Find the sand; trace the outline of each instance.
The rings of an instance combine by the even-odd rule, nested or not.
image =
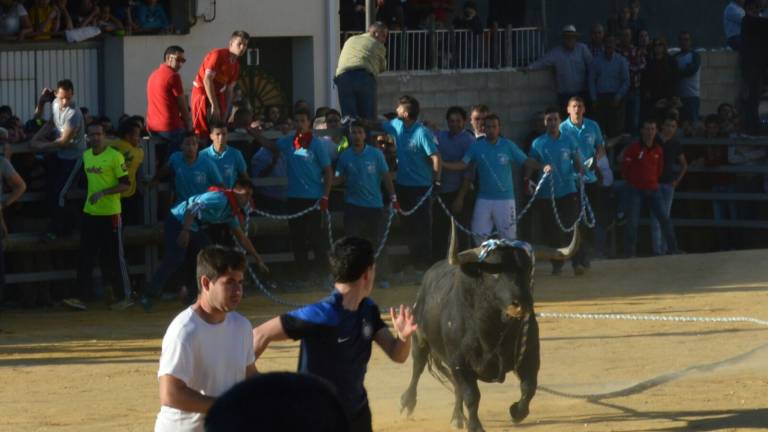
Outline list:
[[[546,431],[607,431],[768,430],[768,327],[746,323],[697,323],[575,320],[541,318],[542,363],[539,391],[532,403],[530,417],[515,427],[507,415],[508,406],[519,398],[518,382],[512,374],[504,384],[481,384],[480,416],[487,431],[525,430]],[[162,334],[181,306],[167,303],[150,315],[137,308],[118,312],[96,307],[84,313],[65,310],[3,311],[0,319],[0,431],[150,431],[158,408],[156,372]],[[535,291],[538,312],[589,312],[714,317],[745,316],[768,320],[768,251],[745,251],[728,253],[596,262],[589,274],[576,279],[567,268],[561,277],[549,277],[547,265],[539,265]],[[377,431],[448,431],[453,395],[426,373],[421,380],[417,407],[411,419],[399,414],[399,399],[410,377],[411,365],[391,363],[376,347],[366,381]],[[296,369],[297,343],[275,343],[265,353],[257,364],[264,371]],[[246,297],[239,310],[255,324],[287,310],[254,293]],[[380,304],[410,303],[415,295],[416,286],[400,286],[373,294]],[[292,301],[309,302],[324,295],[319,292],[287,295]],[[611,393],[608,397],[585,397]]]

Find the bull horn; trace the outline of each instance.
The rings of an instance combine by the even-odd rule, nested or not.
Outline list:
[[[561,248],[554,248],[538,245],[534,246],[534,253],[537,260],[566,260],[570,258],[575,254],[579,247],[580,241],[579,228],[575,229],[570,243],[567,247]]]
[[[456,227],[455,221],[451,217],[451,234],[449,246],[448,257],[448,261],[450,265],[460,265],[459,257],[457,249],[458,245]]]

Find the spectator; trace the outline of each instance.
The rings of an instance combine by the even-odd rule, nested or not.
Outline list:
[[[15,0],[0,0],[0,40],[8,41],[23,40],[33,29],[27,11],[21,3]]]
[[[447,130],[437,132],[437,148],[444,162],[458,162],[462,160],[469,149],[475,142],[475,136],[465,128],[467,117],[466,111],[460,107],[454,106],[447,109],[446,116]],[[441,199],[448,207],[461,225],[468,226],[470,221],[472,206],[471,188],[473,178],[471,168],[460,171],[447,171],[443,173],[441,186],[438,192]],[[451,219],[442,211],[437,211],[434,217],[434,232],[432,245],[434,262],[444,259],[447,255],[451,226]],[[470,241],[462,235],[460,239],[460,251],[470,247]]]
[[[273,151],[279,151],[286,159],[288,182],[286,210],[291,214],[300,212],[319,203],[320,212],[312,211],[300,217],[289,220],[291,244],[295,259],[296,270],[301,274],[307,275],[309,281],[313,279],[310,270],[307,243],[308,241],[315,255],[315,271],[325,274],[327,259],[327,240],[321,218],[321,213],[328,209],[328,198],[332,184],[332,171],[326,148],[318,138],[313,136],[310,124],[309,111],[301,110],[294,113],[297,129],[295,135],[282,138],[275,143],[265,141],[264,146]]]
[[[76,28],[82,28],[92,26],[98,26],[99,9],[94,0],[81,0],[73,17],[73,22]]]
[[[737,192],[736,181],[733,174],[718,172],[710,173],[711,191],[717,194],[728,194]],[[715,199],[712,203],[713,218],[717,221],[738,220],[738,215],[736,201]],[[704,165],[711,168],[728,165],[728,147],[720,145],[707,145],[705,154]],[[727,138],[727,134],[723,133],[720,128],[720,119],[715,113],[706,117],[704,121],[704,132],[703,137],[709,139]],[[732,250],[736,248],[738,235],[733,229],[721,228],[717,230],[718,250]]]
[[[761,97],[764,91],[765,73],[768,66],[768,54],[765,49],[765,44],[768,39],[768,18],[759,17],[761,5],[759,0],[748,0],[745,4],[746,15],[742,21],[740,59],[742,78],[742,101],[743,129],[746,134],[755,135],[760,135],[760,122],[759,109]]]
[[[679,186],[687,171],[688,164],[680,143],[676,137],[678,127],[677,120],[674,116],[669,116],[664,120],[658,137],[663,151],[663,168],[658,180],[658,188],[661,199],[662,208],[668,218],[671,217],[671,210],[675,189]],[[653,255],[663,255],[667,253],[668,246],[662,234],[659,220],[651,213],[650,226]]]
[[[740,130],[738,114],[732,104],[723,103],[718,106],[717,113],[720,132],[726,136],[733,134]]]
[[[56,29],[57,32],[63,32],[74,29],[74,24],[69,10],[67,6],[69,0],[55,0],[55,5],[57,9],[59,21],[58,22],[58,26]]]
[[[176,316],[169,326],[164,336],[158,374],[161,407],[156,419],[154,431],[167,432],[179,430],[202,432],[206,413],[213,404],[215,399],[237,383],[257,374],[252,346],[253,340],[250,321],[235,311],[242,297],[244,276],[248,265],[244,255],[232,249],[212,246],[202,250],[197,256],[195,291],[199,294],[195,303]]]
[[[178,150],[180,144],[183,139],[185,130],[189,131],[193,130],[192,122],[179,72],[186,60],[183,48],[174,45],[167,48],[164,53],[164,61],[149,77],[147,83],[147,129],[153,137],[157,137],[163,140],[164,154],[170,154]],[[159,160],[165,160],[162,156]]]
[[[364,31],[366,18],[365,0],[341,0],[339,5],[340,23],[340,28],[342,32],[360,32]]]
[[[384,156],[389,168],[389,172],[397,172],[397,151],[396,146],[393,137],[386,134],[376,135],[376,146],[379,150],[383,152]]]
[[[262,146],[254,155],[251,160],[251,176],[254,178],[283,178],[287,176],[287,171],[286,160],[280,151],[270,150],[267,146]],[[287,187],[282,185],[276,185],[274,186],[265,186],[257,187],[255,201],[258,209],[275,214],[283,214],[285,211]]]
[[[730,48],[734,50],[739,51],[741,47],[741,37],[742,21],[745,16],[746,12],[744,8],[745,0],[733,0],[725,7],[723,15],[723,27],[727,43]]]
[[[640,17],[641,5],[641,0],[632,0],[629,6],[629,16],[625,23],[626,26],[632,30],[634,34],[638,34],[639,31],[647,29],[646,25],[645,20]]]
[[[575,179],[577,172],[582,174],[583,170],[577,143],[572,135],[560,133],[560,120],[559,109],[549,108],[544,111],[544,119],[547,132],[534,141],[529,156],[540,165],[546,165],[550,167],[548,176],[541,188],[534,204],[537,216],[536,220],[540,222],[539,231],[544,234],[546,245],[554,247],[561,247],[568,244],[568,234],[557,225],[557,219],[553,216],[556,210],[560,216],[559,220],[567,226],[573,225],[578,217],[578,199]],[[551,260],[553,275],[560,275],[565,261]],[[585,270],[578,259],[574,259],[572,263],[575,275],[582,275]],[[526,182],[531,178],[532,170],[530,166],[526,170]],[[551,203],[553,197],[555,202],[554,209]]]
[[[627,60],[615,52],[616,40],[612,35],[605,39],[604,53],[595,58],[590,68],[589,81],[590,96],[597,113],[598,123],[602,125],[608,137],[613,138],[623,133],[625,116],[625,97],[630,86],[629,67]]]
[[[595,58],[602,54],[604,50],[604,46],[605,32],[604,27],[600,24],[593,24],[591,31],[591,37],[588,46],[593,58]]]
[[[479,104],[472,107],[470,113],[470,124],[471,128],[470,130],[474,135],[476,139],[485,136],[485,118],[489,112],[489,108],[483,104]]]
[[[242,107],[237,109],[233,116],[233,122],[229,125],[228,145],[240,151],[246,161],[250,161],[254,154],[258,150],[259,144],[256,137],[260,137],[260,131],[253,127],[253,113],[248,107]]]
[[[602,207],[599,178],[598,161],[606,157],[604,136],[598,123],[585,117],[585,105],[579,97],[574,97],[569,100],[567,110],[569,117],[561,123],[559,129],[562,134],[571,136],[577,143],[580,159],[584,165],[584,186],[588,201],[597,215]],[[591,250],[595,245],[595,231],[584,224],[579,227],[582,234],[582,243],[575,255],[573,261],[585,270],[591,268],[590,257]]]
[[[657,130],[655,119],[646,119],[641,130],[641,140],[634,143],[624,150],[622,165],[622,173],[627,183],[628,203],[628,220],[625,232],[625,257],[630,258],[636,255],[637,232],[640,214],[644,202],[651,213],[659,222],[663,234],[667,243],[668,254],[679,254],[673,226],[665,210],[662,195],[659,189],[659,178],[663,172],[664,156],[662,147],[656,134]]]
[[[9,106],[5,105],[0,107],[0,127],[4,127],[7,131],[7,138],[10,143],[14,143],[21,142],[26,140],[26,134],[19,118],[15,116]]]
[[[456,17],[453,21],[453,27],[457,30],[471,30],[471,34],[465,33],[459,33],[455,35],[456,45],[456,57],[454,61],[455,66],[461,68],[477,68],[481,66],[480,61],[480,53],[482,52],[483,32],[483,26],[477,11],[477,6],[474,1],[469,0],[464,5],[462,15]]]
[[[625,125],[625,130],[631,133],[637,133],[639,126],[640,106],[641,102],[640,91],[640,79],[647,63],[645,53],[633,44],[633,34],[631,29],[627,28],[621,30],[618,49],[618,53],[622,55],[627,61],[629,66],[629,71],[630,85],[627,94],[625,106],[626,110]]]
[[[458,30],[464,29],[471,30],[473,34],[478,35],[483,34],[483,26],[477,11],[477,6],[475,2],[471,0],[469,0],[464,3],[462,14],[454,18],[453,27]]]
[[[86,147],[84,117],[73,100],[74,92],[74,86],[70,80],[66,79],[58,81],[55,93],[48,88],[44,89],[36,107],[34,117],[42,118],[45,103],[51,102],[51,119],[32,137],[31,148],[40,151],[56,150],[54,154],[49,157],[46,170],[48,174],[46,198],[51,219],[51,224],[48,229],[47,237],[53,239],[70,231],[73,223],[65,214],[63,206],[59,201],[64,186],[72,173],[79,169],[80,158]]]
[[[701,56],[691,48],[692,44],[690,32],[684,31],[679,34],[679,41],[680,51],[674,57],[677,67],[677,72],[679,79],[677,96],[679,96],[682,104],[681,117],[681,122],[687,122],[693,126],[699,119]]]
[[[638,53],[647,59],[649,55],[652,48],[651,43],[650,33],[648,31],[643,29],[636,33],[637,37],[637,43]]]
[[[123,25],[112,13],[111,7],[109,3],[103,3],[98,6],[98,14],[96,20],[96,25],[103,33],[114,34],[120,36],[125,34]]]
[[[487,23],[492,32],[491,47],[491,63],[493,67],[500,67],[511,66],[507,57],[507,39],[504,34],[497,30],[505,30],[509,27],[518,28],[525,26],[527,11],[526,0],[488,0],[488,18]],[[512,45],[515,46],[516,42],[516,36],[513,32],[512,36]]]
[[[367,33],[353,36],[346,40],[340,54],[334,80],[338,88],[338,96],[342,114],[360,117],[367,119],[374,119],[376,115],[376,97],[377,91],[376,76],[386,69],[386,44],[388,33],[387,27],[383,23],[377,22],[370,26]]]
[[[340,155],[334,178],[334,184],[345,184],[344,211],[344,219],[345,235],[349,237],[358,237],[366,239],[378,248],[381,242],[386,240],[382,236],[388,214],[384,212],[383,199],[381,191],[382,184],[386,189],[392,209],[397,210],[399,206],[390,174],[383,153],[365,143],[366,131],[360,123],[353,123],[350,128],[350,137],[352,141],[352,147]],[[382,251],[377,268],[380,288],[387,288],[389,284],[386,277],[386,252]]]
[[[675,61],[668,55],[666,39],[657,37],[652,44],[652,52],[648,59],[647,64],[641,79],[641,114],[643,118],[659,118],[661,113],[675,106],[673,99],[677,93],[677,67]]]
[[[143,224],[143,195],[137,187],[137,176],[138,170],[144,160],[144,149],[140,146],[141,134],[141,128],[138,124],[130,120],[127,120],[120,124],[118,130],[117,139],[110,142],[109,145],[122,154],[127,170],[130,183],[129,189],[121,193],[121,203],[122,213],[125,224],[130,225]]]
[[[238,59],[245,53],[251,36],[243,31],[234,31],[230,38],[228,48],[214,49],[207,54],[202,62],[194,80],[191,101],[193,130],[203,142],[212,133],[208,126],[209,121],[224,121],[227,117],[227,110],[232,100],[233,92],[239,76],[240,68]]]
[[[218,169],[212,160],[198,157],[198,142],[196,136],[188,131],[181,145],[181,150],[171,154],[166,163],[158,171],[150,183],[154,187],[163,179],[170,175],[174,175],[174,206],[183,201],[187,200],[193,196],[200,195],[208,191],[210,186],[222,186],[224,182]]]
[[[329,109],[326,113],[323,128],[332,130],[331,135],[321,138],[328,147],[329,157],[334,165],[341,154],[350,147],[349,141],[345,134],[341,133],[341,116],[339,112],[333,109]]]
[[[23,195],[27,188],[26,184],[22,178],[15,170],[6,152],[6,156],[0,156],[0,301],[2,301],[5,284],[5,262],[4,251],[9,232],[4,213],[6,209],[18,200]],[[0,146],[4,147],[8,147],[8,131],[4,128],[0,127]],[[6,186],[11,191],[7,194],[3,192]]]
[[[271,342],[288,339],[301,340],[302,359],[298,372],[311,374],[327,380],[334,386],[351,423],[351,431],[372,431],[371,414],[364,382],[374,340],[394,362],[402,363],[407,360],[411,342],[411,336],[418,328],[413,318],[410,308],[401,305],[397,314],[394,308],[390,308],[390,317],[396,333],[395,338],[381,319],[379,308],[374,301],[369,298],[376,274],[374,251],[370,242],[364,239],[347,237],[334,242],[330,260],[335,289],[330,296],[321,301],[272,319],[254,329],[253,334],[255,355],[257,360]]]
[[[439,191],[441,175],[441,164],[433,133],[418,120],[420,109],[419,103],[415,98],[405,95],[398,100],[397,118],[383,123],[382,126],[387,133],[395,137],[398,159],[398,169],[396,181],[397,193],[405,209],[413,209],[422,197],[429,192],[430,186]],[[428,198],[413,214],[402,219],[409,240],[408,244],[410,261],[418,271],[426,270],[432,263],[432,199]]]
[[[270,105],[265,108],[264,116],[265,118],[261,128],[264,130],[277,130],[279,124],[282,118],[282,115],[280,107],[276,105]]]
[[[87,181],[87,194],[84,207],[80,236],[80,248],[78,254],[77,284],[80,297],[64,299],[63,303],[71,307],[83,310],[87,308],[84,302],[90,300],[93,295],[93,279],[92,274],[94,262],[98,258],[105,279],[111,279],[113,289],[119,289],[111,294],[121,300],[112,306],[116,309],[124,309],[133,305],[127,265],[124,258],[120,194],[130,189],[130,181],[123,157],[119,152],[106,144],[103,128],[100,124],[93,124],[88,127],[89,148],[83,155],[83,167]],[[107,299],[111,297],[107,292]]]
[[[578,42],[578,34],[574,25],[565,25],[562,33],[563,41],[562,45],[552,49],[541,58],[530,65],[528,69],[538,69],[551,66],[555,69],[558,100],[558,107],[565,107],[569,99],[574,96],[579,96],[586,100],[587,94],[587,87],[588,69],[593,60],[592,56],[587,46],[582,43]]]
[[[112,8],[112,13],[115,18],[119,20],[125,30],[125,33],[129,35],[139,29],[138,23],[134,22],[133,13],[133,4],[136,0],[112,0],[111,4]]]
[[[154,32],[167,31],[170,29],[170,22],[162,5],[156,0],[145,0],[142,4],[137,7],[136,12],[136,18],[138,25],[141,30],[156,31]]]
[[[198,296],[193,287],[198,286],[194,278],[189,259],[195,256],[211,242],[202,227],[209,224],[228,224],[231,234],[255,261],[261,272],[268,272],[267,268],[245,232],[246,215],[251,211],[250,206],[254,187],[249,181],[239,180],[232,190],[217,189],[193,196],[173,207],[170,216],[166,218],[163,231],[164,241],[164,253],[162,261],[152,277],[148,291],[144,293],[140,301],[146,312],[151,311],[153,304],[152,299],[158,297],[171,276],[182,266],[187,267],[185,273],[185,285],[189,289],[187,301],[192,304]]]
[[[58,32],[59,24],[59,11],[57,7],[51,4],[51,0],[35,0],[34,5],[29,9],[28,14],[32,29],[29,35],[37,40],[43,40],[50,39],[54,33]]]
[[[394,31],[398,31],[405,28],[404,7],[405,3],[401,0],[377,0],[377,6],[376,21],[381,22],[388,28]]]

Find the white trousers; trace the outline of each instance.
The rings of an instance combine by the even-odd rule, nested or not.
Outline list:
[[[511,240],[516,240],[516,208],[514,199],[510,200],[497,200],[477,199],[475,204],[472,221],[472,231],[487,236],[491,234],[495,228],[504,239]],[[482,243],[483,239],[476,237],[474,240],[476,244]]]

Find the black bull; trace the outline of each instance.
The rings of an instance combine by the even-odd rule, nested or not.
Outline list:
[[[533,305],[533,278],[535,259],[567,259],[577,249],[578,237],[576,232],[569,246],[561,249],[538,247],[532,249],[527,243],[515,242],[484,251],[482,247],[456,253],[455,226],[452,231],[449,258],[434,264],[425,275],[414,306],[414,314],[420,330],[413,337],[413,369],[410,385],[401,398],[401,408],[411,414],[415,406],[418,380],[427,365],[432,375],[443,383],[450,382],[453,387],[455,400],[451,423],[458,428],[463,428],[466,421],[469,431],[483,431],[478,415],[480,395],[477,381],[503,383],[507,372],[514,371],[520,380],[521,399],[510,406],[509,411],[513,421],[517,424],[528,415],[530,402],[536,392],[538,371],[540,365],[539,332]],[[463,403],[467,407],[468,419],[464,416]]]

